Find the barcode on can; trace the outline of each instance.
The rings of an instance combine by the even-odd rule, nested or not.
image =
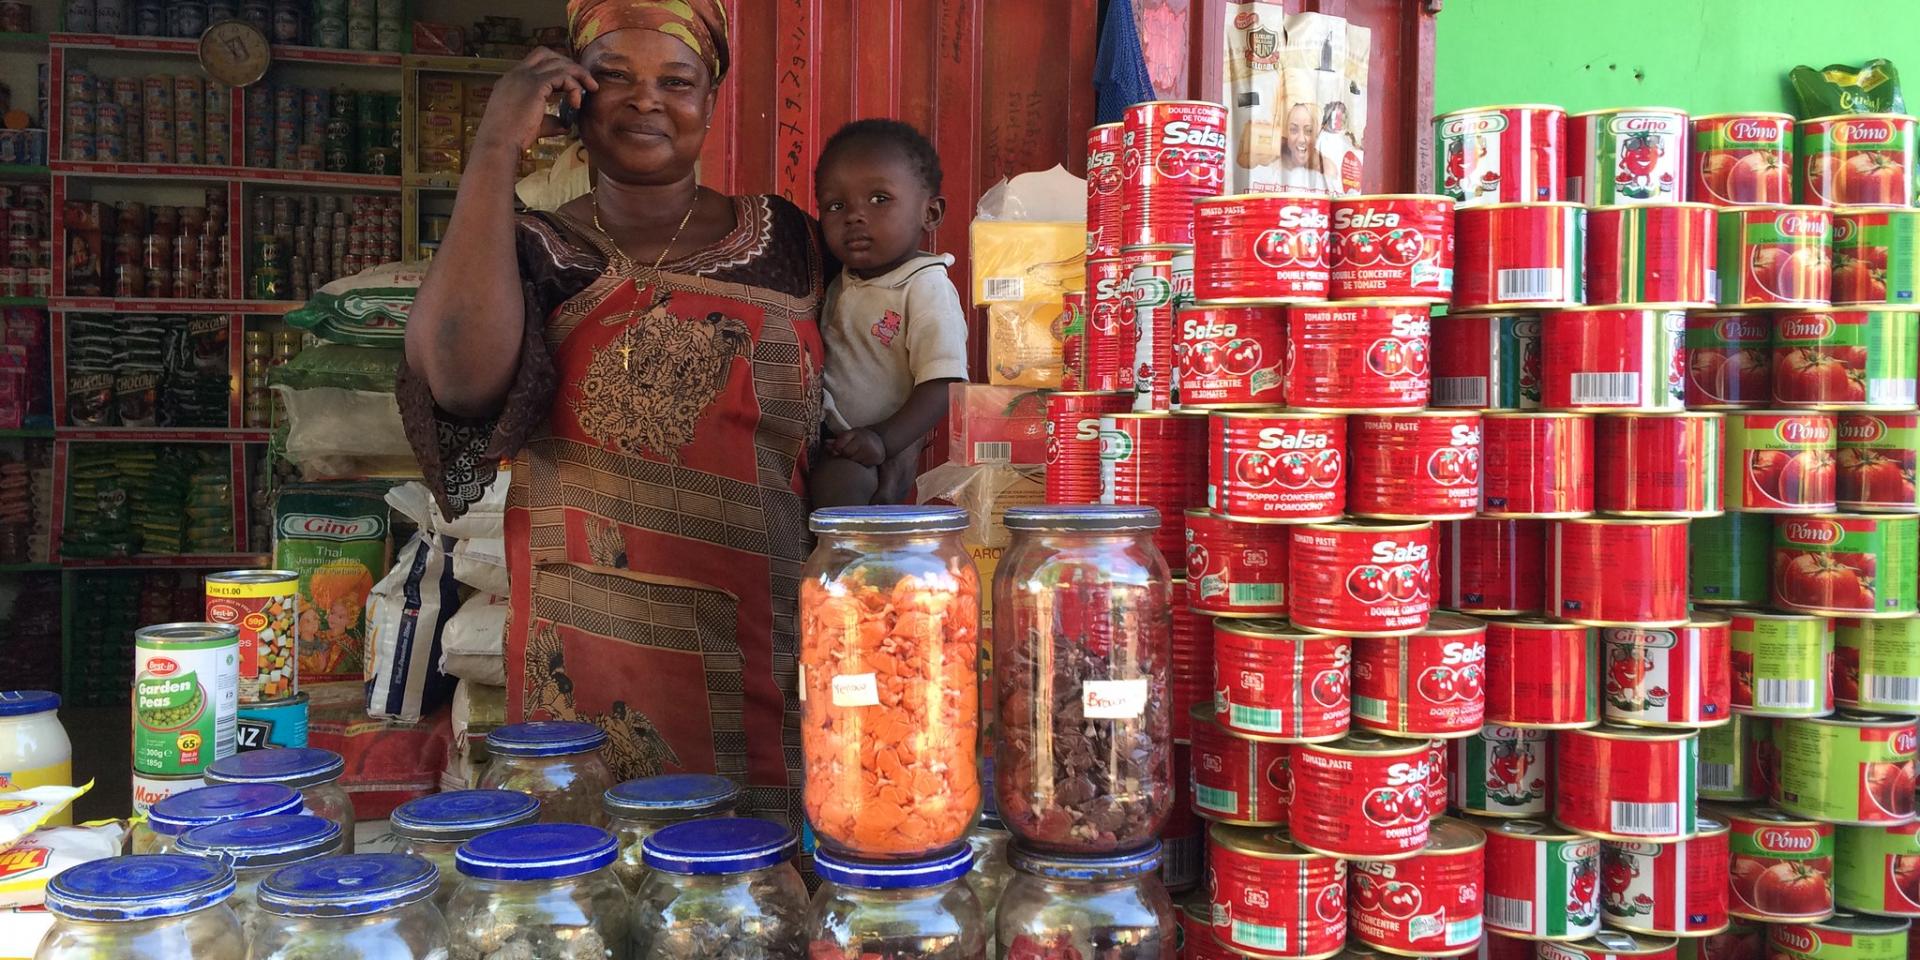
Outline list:
[[[1523,269],[1502,269],[1497,272],[1497,298],[1503,301],[1560,300],[1564,274],[1563,268],[1527,268]]]
[[[237,725],[221,725],[216,727],[216,733],[214,757],[218,759],[234,756],[238,751],[238,738]]]
[[[1920,677],[1869,675],[1867,679],[1867,700],[1877,705],[1895,705],[1909,707],[1920,707]]]
[[[974,461],[979,462],[1010,461],[1012,457],[1012,444],[1008,441],[981,441],[973,443]]]
[[[1575,373],[1571,375],[1571,399],[1574,404],[1617,404],[1632,405],[1638,402],[1640,386],[1640,375],[1636,372],[1610,372],[1606,373]]]
[[[1754,706],[1761,708],[1810,708],[1814,706],[1814,694],[1815,682],[1811,679],[1759,679],[1755,685]]]
[[[1488,405],[1488,380],[1484,377],[1444,377],[1435,379],[1433,386],[1432,405],[1443,407],[1484,407]]]
[[[1239,808],[1237,791],[1225,790],[1215,787],[1196,784],[1194,788],[1195,804],[1199,808],[1225,814],[1236,814]]]
[[[1229,584],[1228,594],[1230,603],[1234,605],[1278,604],[1284,600],[1284,585],[1275,583],[1253,583],[1239,584]]]
[[[1868,402],[1875,405],[1883,405],[1914,406],[1916,401],[1916,382],[1912,379],[1890,378],[1877,378],[1868,380]]]
[[[1283,951],[1288,949],[1286,928],[1282,927],[1250,923],[1235,918],[1231,924],[1230,943],[1247,947],[1271,951]]]
[[[1729,793],[1735,788],[1732,764],[1713,763],[1702,761],[1697,767],[1700,792]]]
[[[1281,731],[1284,717],[1283,713],[1278,710],[1234,704],[1229,708],[1229,724],[1237,729],[1261,731]]]
[[[1361,696],[1352,696],[1352,712],[1357,717],[1378,722],[1386,722],[1388,710],[1386,701],[1378,698]]]
[[[1485,897],[1485,918],[1488,925],[1499,929],[1523,932],[1531,932],[1533,928],[1532,903],[1527,900],[1488,893]]]
[[[1659,803],[1611,801],[1611,820],[1613,832],[1636,836],[1655,836],[1670,835],[1678,832],[1678,805],[1674,803]]]

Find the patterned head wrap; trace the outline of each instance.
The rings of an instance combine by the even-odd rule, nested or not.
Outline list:
[[[716,84],[723,78],[730,64],[729,25],[724,0],[568,0],[567,10],[569,34],[573,50],[580,51],[601,35],[619,29],[641,29],[657,31],[682,41],[699,55]]]

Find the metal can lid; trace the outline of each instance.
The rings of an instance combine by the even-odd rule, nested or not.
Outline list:
[[[1477,823],[1485,832],[1542,840],[1568,841],[1583,839],[1580,835],[1553,824],[1533,819],[1516,819],[1493,822],[1481,821]]]
[[[175,836],[193,828],[251,817],[298,813],[304,801],[292,787],[275,783],[244,783],[205,786],[183,791],[155,802],[147,813],[149,829],[162,836]]]
[[[1341,637],[1308,632],[1294,626],[1286,621],[1275,619],[1250,618],[1246,619],[1216,619],[1214,626],[1215,631],[1257,638],[1321,638],[1333,643]]]
[[[298,580],[299,573],[289,570],[269,570],[250,569],[207,574],[205,581],[211,583],[275,583]]]
[[[928,857],[902,861],[870,862],[837,857],[824,849],[815,853],[814,867],[823,879],[840,885],[874,890],[910,889],[936,886],[956,881],[968,875],[975,857],[972,847],[963,843],[955,849]]]
[[[456,867],[461,874],[482,879],[509,881],[528,881],[558,879],[584,875],[608,866],[617,858],[619,844],[614,835],[600,828],[580,824],[534,823],[493,830],[465,842],[455,853]]]
[[[1834,828],[1831,824],[1792,815],[1771,806],[1753,806],[1749,807],[1728,807],[1716,808],[1732,825],[1742,821],[1809,827],[1814,828],[1822,834],[1831,834]]]
[[[1671,953],[1676,945],[1675,939],[1647,936],[1620,930],[1606,929],[1597,932],[1587,940],[1564,943],[1545,941],[1541,943],[1539,956],[1545,960],[1557,960],[1563,956],[1635,956]]]
[[[340,846],[341,825],[322,817],[305,813],[251,817],[193,828],[180,835],[175,848],[184,855],[223,859],[238,869],[290,864],[327,855]]]
[[[1015,507],[1008,510],[1004,519],[1004,526],[1010,530],[1056,531],[1129,531],[1158,529],[1162,520],[1159,511],[1151,507],[1123,506],[1090,506],[1037,506]]]
[[[1215,823],[1208,830],[1212,842],[1237,853],[1262,859],[1285,860],[1326,860],[1332,858],[1305,850],[1293,843],[1284,830],[1277,827],[1256,827],[1219,823]]]
[[[45,907],[57,917],[98,922],[124,922],[178,916],[219,905],[234,893],[237,885],[231,868],[224,862],[174,854],[111,857],[77,865],[58,874],[47,884]]]
[[[1628,726],[1609,723],[1603,723],[1593,727],[1559,731],[1561,736],[1583,736],[1617,740],[1632,740],[1654,742],[1689,741],[1698,739],[1698,731],[1693,729],[1679,730]]]
[[[57,710],[62,703],[58,693],[42,690],[0,690],[0,717],[12,717],[25,716]]]
[[[490,753],[504,756],[541,758],[586,753],[600,749],[609,739],[604,730],[591,723],[567,721],[531,721],[497,728],[487,735],[486,742]]]
[[[285,916],[347,917],[373,914],[418,902],[432,896],[440,882],[438,868],[425,858],[413,855],[388,853],[382,854],[356,854],[323,858],[285,867],[273,873],[257,887],[258,906],[267,913]]]
[[[810,528],[817,533],[844,534],[889,534],[946,533],[964,530],[969,522],[965,510],[957,507],[935,507],[904,505],[875,505],[824,508],[814,511],[810,518]]]
[[[1911,925],[1909,920],[1889,917],[1873,916],[1840,911],[1835,913],[1830,919],[1810,924],[1815,928],[1871,935],[1890,935],[1907,931]]]
[[[1557,113],[1565,113],[1564,106],[1541,103],[1515,103],[1470,107],[1451,111],[1435,115],[1434,120],[1505,110],[1536,110]]]
[[[1429,826],[1429,836],[1425,852],[1446,853],[1462,852],[1482,848],[1486,843],[1486,834],[1484,829],[1463,819],[1449,816],[1439,816],[1431,819]]]
[[[1373,522],[1361,520],[1344,520],[1324,523],[1308,524],[1303,528],[1317,531],[1358,533],[1379,532],[1401,532],[1432,529],[1434,525],[1432,521],[1406,522]]]
[[[1822,717],[1795,718],[1794,723],[1840,726],[1854,728],[1891,729],[1903,727],[1912,728],[1916,723],[1916,717],[1843,709],[1834,714]]]
[[[1299,745],[1299,752],[1304,753],[1314,752],[1340,755],[1362,755],[1407,756],[1427,753],[1430,748],[1428,741],[1386,737],[1369,730],[1353,729],[1340,739],[1328,743]]]
[[[773,867],[788,861],[798,851],[799,841],[793,830],[783,824],[761,818],[726,818],[692,821],[668,826],[644,839],[642,852],[645,865],[655,870],[684,875],[720,875],[741,873]]]
[[[738,784],[724,777],[707,774],[670,774],[628,780],[605,790],[602,803],[609,814],[645,820],[680,820],[732,809],[737,803],[741,792]]]
[[[1428,624],[1425,629],[1418,631],[1418,635],[1461,635],[1485,632],[1488,623],[1478,618],[1450,611],[1436,610],[1430,614]]]
[[[197,643],[230,639],[237,642],[238,632],[236,626],[197,622],[158,624],[140,628],[136,632],[136,640],[144,643],[167,644]]]
[[[297,789],[332,782],[340,778],[344,770],[344,760],[338,753],[321,748],[302,747],[249,751],[218,760],[206,768],[205,777],[209,783],[229,783],[282,784]]]
[[[1079,855],[1047,852],[1024,847],[1016,842],[1009,854],[1010,863],[1015,870],[1048,879],[1072,881],[1110,881],[1136,877],[1158,870],[1162,855],[1162,844],[1156,840],[1144,847],[1133,850],[1109,854]]]
[[[405,839],[429,841],[464,841],[489,831],[530,822],[538,817],[541,805],[538,799],[517,791],[490,789],[475,789],[436,794],[411,800],[397,808],[390,817],[390,827],[396,835]]]

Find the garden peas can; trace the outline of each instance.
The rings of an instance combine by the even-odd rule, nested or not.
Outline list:
[[[1684,391],[1687,409],[1764,408],[1772,403],[1771,356],[1772,327],[1767,314],[1750,312],[1688,311],[1685,328],[1686,374]]]
[[[1765,606],[1769,601],[1773,518],[1767,514],[1727,512],[1718,516],[1698,518],[1690,524],[1689,589],[1691,602],[1696,605],[1731,606]]]
[[[1769,955],[1782,960],[1904,960],[1908,950],[1909,921],[1878,917],[1839,914],[1824,922],[1809,924],[1782,924],[1769,927]]]
[[[238,631],[232,626],[201,623],[174,623],[139,628],[135,634],[133,696],[133,762],[135,773],[161,777],[196,776],[208,765],[235,752],[239,651]]]
[[[1719,811],[1729,823],[1731,898],[1729,912],[1736,917],[1770,922],[1823,920],[1833,915],[1833,874],[1836,827],[1828,823],[1797,818],[1769,807],[1729,808]]]
[[[1835,887],[1836,901],[1841,908],[1851,911],[1887,916],[1920,917],[1920,821],[1903,824],[1882,826],[1841,826],[1837,828]]]
[[[1659,107],[1601,109],[1569,116],[1565,197],[1589,205],[1614,205],[1670,202],[1683,199],[1688,168],[1687,155],[1690,136],[1688,117],[1682,110]]]
[[[1785,113],[1733,113],[1696,116],[1691,119],[1692,149],[1690,199],[1722,206],[1787,203],[1792,199],[1792,166],[1794,142],[1794,119]]]
[[[1916,118],[1897,114],[1845,114],[1804,120],[1799,126],[1802,202],[1834,207],[1913,207],[1916,158]]]
[[[288,570],[241,570],[208,575],[205,580],[207,621],[236,627],[239,640],[238,701],[247,704],[291,698],[298,691],[296,602],[299,574]]]
[[[1837,440],[1837,420],[1833,415],[1813,412],[1764,411],[1729,413],[1727,420],[1722,466],[1722,489],[1727,510],[1765,513],[1810,514],[1832,512],[1836,504],[1834,452]]]
[[[1780,753],[1780,777],[1774,785],[1773,805],[1786,813],[1833,823],[1861,825],[1886,825],[1909,822],[1914,818],[1914,766],[1916,733],[1914,718],[1874,714],[1843,714],[1832,717],[1781,721],[1774,730]]]
[[[1820,409],[1911,409],[1916,401],[1916,350],[1920,348],[1920,313],[1910,309],[1882,308],[1780,313],[1775,321],[1772,384],[1777,403]]]
[[[1831,270],[1829,244],[1833,229],[1832,212],[1815,206],[1722,207],[1717,224],[1719,303],[1722,308],[1826,307],[1831,295]]]
[[[1468,814],[1499,818],[1546,817],[1549,811],[1547,782],[1550,772],[1552,732],[1489,724],[1476,735],[1448,742],[1448,761],[1453,774],[1449,779],[1449,792],[1453,805]]]
[[[1833,654],[1834,622],[1826,617],[1742,609],[1731,612],[1732,708],[1737,713],[1781,717],[1818,717],[1832,712],[1834,704],[1830,679]]]
[[[1916,454],[1920,452],[1920,413],[1848,413],[1838,416],[1838,437],[1836,501],[1841,510],[1873,512],[1883,511],[1905,513],[1920,508],[1915,489]]]
[[[1600,930],[1600,841],[1566,832],[1541,821],[1522,819],[1480,823],[1487,835],[1485,867],[1486,886],[1484,919],[1487,931],[1536,940],[1579,940],[1593,935]]]
[[[1920,619],[1900,619],[1842,619],[1837,622],[1833,681],[1836,703],[1855,710],[1920,715]]]
[[[1843,209],[1835,212],[1833,239],[1834,268],[1832,297],[1835,304],[1866,305],[1913,305],[1920,302],[1920,211],[1885,209]]]
[[[1722,819],[1704,814],[1699,817],[1699,832],[1686,842],[1661,844],[1641,841],[1603,843],[1603,908],[1611,925],[1634,931],[1680,937],[1707,936],[1723,931],[1728,925],[1729,825]]]
[[[1774,580],[1773,605],[1792,611],[1871,619],[1909,617],[1916,612],[1916,579],[1920,574],[1920,517],[1905,515],[1826,514],[1809,517],[1787,517],[1776,520],[1773,556]]]

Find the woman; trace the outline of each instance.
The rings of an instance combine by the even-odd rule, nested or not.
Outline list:
[[[795,608],[800,566],[809,548],[804,498],[805,452],[821,423],[821,343],[816,323],[824,284],[817,228],[803,212],[777,197],[727,197],[697,185],[694,172],[729,56],[723,0],[569,0],[569,29],[577,60],[538,50],[497,83],[463,175],[449,229],[411,313],[399,390],[408,433],[444,511],[457,513],[493,479],[499,458],[514,457],[506,529],[512,589],[507,657],[509,717],[587,719],[609,730],[609,756],[620,778],[671,770],[714,771],[747,783],[746,808],[796,820],[798,774]],[[578,107],[578,128],[594,173],[594,190],[548,214],[514,214],[514,163],[534,138],[560,132],[547,107],[556,98]]]
[[[1316,193],[1330,193],[1328,179],[1319,168],[1315,143],[1319,131],[1314,112],[1314,104],[1307,102],[1296,102],[1285,113],[1285,125],[1282,131],[1280,155],[1257,173],[1255,179],[1271,190],[1298,190]]]

